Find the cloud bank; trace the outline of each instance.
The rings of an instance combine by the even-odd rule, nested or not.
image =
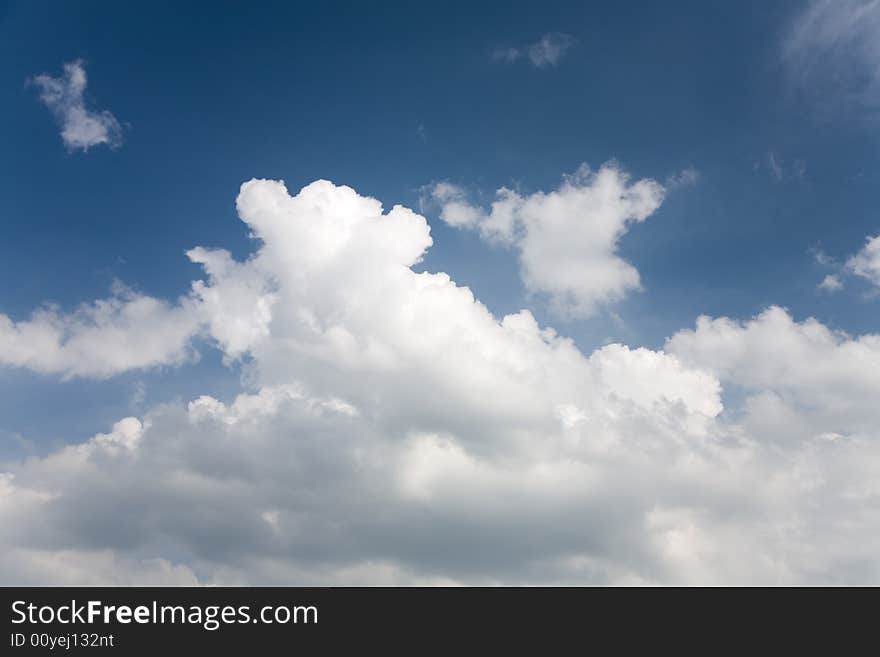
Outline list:
[[[37,75],[30,82],[39,88],[40,92],[39,98],[54,115],[61,129],[61,139],[69,151],[78,150],[86,151],[93,146],[104,144],[115,147],[122,143],[122,127],[113,114],[108,110],[97,111],[87,109],[84,96],[87,84],[87,77],[82,59],[64,64],[62,76],[57,78],[46,74]]]
[[[206,396],[121,420],[107,432],[41,457],[8,464],[0,480],[0,582],[9,583],[493,584],[498,583],[863,583],[880,581],[879,445],[880,336],[849,337],[775,307],[746,322],[708,317],[671,337],[662,351],[610,344],[587,354],[524,311],[498,318],[446,274],[412,271],[433,241],[425,218],[399,205],[385,212],[378,201],[326,181],[316,181],[291,196],[282,182],[254,179],[241,187],[237,211],[259,246],[250,258],[238,262],[223,250],[200,247],[188,252],[207,272],[184,299],[157,309],[152,302],[146,315],[184,317],[178,333],[147,354],[108,359],[90,375],[179,360],[180,335],[197,332],[213,341],[228,359],[250,358],[249,386],[229,402]],[[504,238],[556,226],[542,212],[568,223],[571,208],[601,209],[595,230],[613,233],[659,204],[660,189],[648,180],[629,185],[617,169],[606,168],[543,196],[498,198],[502,208],[464,221]],[[71,335],[108,333],[134,353],[140,348],[119,335],[139,333],[132,297],[45,322]],[[87,374],[71,355],[52,371]],[[43,333],[17,325],[14,340],[27,343]],[[725,409],[724,389],[740,390],[742,400]]]

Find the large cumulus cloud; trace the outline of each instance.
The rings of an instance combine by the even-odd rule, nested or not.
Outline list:
[[[237,262],[225,251],[198,247],[188,253],[208,274],[172,310],[192,319],[191,333],[208,335],[230,360],[248,358],[248,389],[226,403],[209,397],[153,409],[141,418],[123,418],[110,431],[43,457],[9,465],[0,485],[0,519],[5,527],[0,574],[6,582],[32,582],[69,572],[66,581],[260,583],[817,582],[878,580],[877,448],[876,367],[848,375],[850,361],[876,359],[880,346],[872,335],[855,340],[832,333],[814,321],[796,323],[784,310],[774,309],[749,323],[701,318],[694,330],[674,335],[663,352],[612,344],[587,354],[524,311],[498,319],[444,273],[415,273],[412,268],[432,244],[427,220],[400,205],[385,213],[378,201],[322,180],[291,196],[281,182],[253,180],[242,186],[237,210],[260,245],[251,258]],[[748,387],[746,402],[724,410],[721,385]],[[792,348],[759,347],[772,338]],[[776,436],[773,418],[789,433]]]

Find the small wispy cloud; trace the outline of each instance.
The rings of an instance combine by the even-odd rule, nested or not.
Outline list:
[[[823,291],[831,293],[838,291],[844,287],[843,283],[839,275],[833,274],[829,274],[824,277],[822,281],[818,284],[818,288]]]
[[[827,267],[832,266],[837,266],[836,260],[827,254],[818,246],[814,246],[809,249],[809,252],[813,257],[817,264]]]
[[[806,174],[806,165],[804,161],[800,159],[785,159],[772,150],[767,152],[766,156],[761,160],[756,160],[753,165],[754,171],[766,171],[774,181],[778,182],[803,180]]]
[[[53,77],[45,73],[34,77],[28,81],[40,89],[40,101],[46,105],[55,117],[61,129],[61,137],[68,150],[78,150],[87,151],[91,147],[105,143],[112,148],[122,144],[122,126],[110,111],[104,110],[100,111],[87,109],[84,96],[87,84],[87,78],[83,61],[76,60],[63,65],[63,76]]]
[[[689,166],[676,173],[669,176],[666,180],[666,187],[669,189],[673,189],[692,186],[698,184],[700,177],[700,172],[695,167]]]
[[[512,47],[496,48],[492,53],[492,60],[501,61],[508,63],[512,63],[520,59],[523,55],[523,51],[520,49]]]
[[[528,57],[533,66],[540,68],[551,66],[556,66],[565,53],[573,44],[573,38],[567,34],[559,33],[546,34],[537,42],[528,47]]]
[[[526,46],[518,47],[504,47],[495,49],[492,53],[492,60],[513,63],[525,58],[535,68],[555,67],[574,43],[574,38],[568,34],[557,32],[544,34],[538,41]]]

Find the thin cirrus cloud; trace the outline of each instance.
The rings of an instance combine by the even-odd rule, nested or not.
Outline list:
[[[89,109],[86,105],[85,93],[87,85],[87,77],[83,60],[76,60],[63,65],[63,73],[59,78],[44,74],[36,76],[29,81],[39,89],[39,99],[54,115],[61,131],[60,135],[65,146],[71,151],[80,150],[84,152],[97,145],[105,144],[113,148],[122,144],[122,126],[110,111]]]
[[[796,15],[784,37],[781,48],[782,60],[795,87],[812,95],[818,105],[835,111],[854,110],[874,115],[880,108],[880,3],[875,0],[812,0]]]
[[[493,60],[511,63],[526,59],[535,68],[541,68],[554,67],[559,63],[566,53],[574,44],[574,38],[568,34],[557,32],[544,34],[539,40],[527,46],[519,47],[506,47],[496,48],[492,53]]]
[[[500,188],[489,211],[470,203],[462,189],[448,182],[437,183],[430,191],[433,200],[441,206],[440,219],[453,227],[475,230],[484,240],[517,250],[523,284],[529,292],[546,295],[557,314],[574,317],[586,317],[595,313],[599,307],[623,299],[629,292],[640,288],[640,277],[636,268],[617,254],[619,242],[633,224],[646,220],[662,203],[666,189],[654,180],[646,179],[631,182],[628,174],[615,163],[607,163],[594,173],[585,164],[572,175],[566,177],[556,190],[525,195],[507,188]],[[673,183],[678,186],[695,183],[697,171],[689,169],[675,177]]]
[[[806,165],[803,160],[796,159],[792,160],[788,160],[781,158],[778,154],[773,151],[768,151],[764,167],[774,181],[778,183],[789,181],[796,181],[803,180],[806,174]],[[755,170],[762,169],[761,162],[755,162]]]
[[[386,212],[378,201],[327,181],[316,181],[292,195],[280,181],[253,180],[242,185],[236,204],[240,218],[258,241],[254,255],[240,262],[222,249],[195,248],[188,253],[207,273],[177,304],[146,304],[141,315],[113,307],[104,322],[85,310],[89,329],[149,355],[112,366],[117,371],[179,361],[177,348],[150,350],[137,336],[155,318],[177,313],[187,317],[180,332],[208,336],[228,360],[249,357],[249,385],[232,401],[200,396],[184,404],[165,404],[47,456],[6,464],[0,487],[0,580],[10,583],[492,584],[507,583],[860,583],[880,581],[880,516],[878,512],[880,336],[836,333],[814,319],[796,320],[783,308],[771,307],[749,320],[703,317],[655,350],[610,344],[587,353],[524,310],[499,318],[446,274],[413,270],[433,243],[427,219],[399,205]],[[532,212],[552,213],[580,195],[632,194],[643,213],[660,201],[653,183],[626,183],[619,170],[607,168],[533,202],[522,196],[504,212],[467,214],[468,204],[450,214],[463,224],[493,223],[521,235]],[[16,341],[40,341],[42,333],[19,328]],[[739,392],[730,401],[723,394],[729,385]]]

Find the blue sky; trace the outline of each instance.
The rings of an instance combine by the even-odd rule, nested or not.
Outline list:
[[[873,122],[828,120],[791,90],[780,57],[780,40],[792,18],[793,3],[681,3],[674,12],[653,3],[513,3],[504,9],[454,2],[438,12],[390,4],[381,13],[363,4],[220,3],[210,12],[176,3],[65,5],[15,2],[5,4],[0,75],[6,146],[0,154],[5,205],[0,277],[11,282],[0,297],[0,311],[20,319],[40,300],[68,307],[106,295],[116,278],[148,294],[172,298],[185,292],[195,270],[182,253],[197,244],[221,245],[242,256],[253,249],[234,214],[234,190],[250,177],[282,178],[293,188],[320,177],[343,183],[392,205],[418,206],[421,187],[443,178],[489,195],[503,184],[533,190],[550,188],[584,161],[594,167],[615,158],[633,174],[663,180],[690,166],[699,171],[699,184],[675,191],[651,220],[631,231],[621,243],[622,252],[639,265],[645,290],[612,309],[625,324],[601,316],[567,325],[536,307],[534,312],[591,348],[608,338],[654,347],[700,314],[747,316],[774,302],[849,331],[865,331],[876,324],[876,304],[862,302],[857,293],[831,296],[817,292],[815,282],[823,277],[808,249],[818,247],[840,259],[856,249],[877,224],[871,205],[878,176],[877,129]],[[56,127],[24,81],[42,72],[58,75],[61,63],[79,58],[86,62],[90,96],[98,107],[109,108],[124,125],[124,146],[69,153],[61,146]],[[515,311],[525,304],[514,261],[506,254],[431,220],[435,242],[424,267],[449,272],[497,313]],[[54,430],[54,418],[36,417],[28,402],[42,394],[77,397],[71,385],[36,380],[21,388],[20,373],[2,373],[4,430],[39,435]],[[556,67],[537,69],[520,62],[509,65],[491,58],[496,48],[525,45],[554,30],[570,34],[575,41]],[[771,156],[787,169],[779,181],[769,166]]]
[[[59,3],[0,1],[0,107],[3,114],[0,183],[3,203],[0,249],[0,313],[20,322],[46,302],[70,312],[83,303],[109,296],[116,280],[147,296],[175,302],[202,273],[184,254],[196,245],[225,248],[242,261],[258,247],[235,212],[239,185],[252,178],[284,179],[291,194],[316,179],[326,179],[392,206],[402,204],[426,215],[434,244],[416,270],[447,272],[499,317],[527,307],[539,321],[574,339],[584,354],[612,341],[655,350],[702,315],[748,320],[773,304],[787,308],[797,323],[811,317],[856,336],[878,330],[877,287],[852,275],[836,293],[817,288],[879,231],[874,199],[880,178],[877,107],[870,82],[848,80],[804,57],[802,67],[786,49],[804,2],[639,2],[445,3],[441,6],[351,3]],[[555,188],[584,162],[596,169],[611,160],[637,180],[650,177],[667,188],[664,202],[646,221],[630,226],[618,243],[619,255],[638,269],[642,287],[584,317],[561,314],[523,285],[515,252],[445,223],[426,190],[443,180],[463,189],[474,204],[486,207],[501,186],[527,194]],[[108,429],[119,417],[141,414],[163,402],[183,403],[206,393],[227,402],[241,391],[241,361],[229,364],[204,335],[194,342],[200,361],[125,371],[109,379],[63,378],[18,367],[0,367],[0,459],[44,453]],[[63,64],[80,60],[88,76],[86,107],[110,111],[123,128],[120,145],[66,149],[52,115],[40,101],[35,75],[61,76]],[[546,35],[566,41],[555,62],[536,67],[527,49]],[[673,182],[685,170],[694,174],[684,185]],[[515,48],[513,62],[497,54]]]
[[[85,9],[32,2],[6,5],[2,73],[7,132],[3,158],[6,236],[2,273],[19,281],[2,300],[8,313],[27,312],[39,296],[67,304],[100,295],[114,276],[162,296],[182,292],[192,271],[179,255],[208,236],[242,254],[251,249],[232,215],[233,189],[249,177],[281,177],[294,187],[320,177],[347,183],[386,202],[417,206],[418,187],[442,178],[488,191],[513,182],[527,189],[547,188],[585,161],[595,166],[615,157],[634,175],[663,179],[690,165],[701,172],[701,185],[677,194],[654,220],[629,234],[622,248],[638,260],[652,292],[676,318],[707,312],[747,313],[772,300],[799,309],[813,294],[790,286],[810,264],[806,249],[819,243],[833,255],[849,254],[873,226],[868,204],[876,174],[876,131],[871,124],[826,122],[790,92],[779,59],[779,39],[791,18],[790,3],[752,3],[748,11],[722,3],[684,3],[674,12],[640,3],[570,3],[514,4],[505,12],[453,4],[444,12],[412,14],[401,9],[378,13],[363,7],[327,4],[320,11],[293,3],[218,6],[214,16],[161,3],[85,3]],[[125,123],[124,148],[71,154],[59,147],[57,130],[24,81],[40,72],[59,73],[61,63],[78,57],[87,61],[90,97]],[[570,33],[577,41],[554,69],[506,66],[490,58],[494,47],[528,43],[552,29]],[[441,226],[431,225],[439,239],[430,257],[466,282],[486,272],[464,262]],[[776,181],[766,169],[771,152],[779,161],[803,164],[803,179]],[[838,309],[828,316],[850,327],[860,314]],[[514,289],[498,300],[499,308],[517,307]],[[48,272],[38,253],[56,264]],[[480,296],[499,294],[495,285]],[[761,239],[761,254],[750,247]]]

